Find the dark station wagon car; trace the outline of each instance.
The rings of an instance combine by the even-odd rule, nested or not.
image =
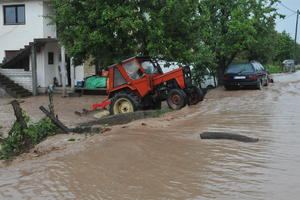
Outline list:
[[[267,86],[268,84],[268,74],[264,67],[258,62],[254,61],[255,62],[239,63],[233,63],[229,65],[224,74],[224,83],[225,89],[229,90],[238,88],[243,87],[253,87],[257,89],[262,89],[262,86]]]

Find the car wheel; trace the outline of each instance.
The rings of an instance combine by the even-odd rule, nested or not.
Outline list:
[[[260,80],[258,80],[257,84],[256,89],[261,90],[262,88],[262,81]]]
[[[203,91],[199,88],[194,86],[192,87],[191,87],[187,93],[188,97],[188,104],[190,105],[194,105],[201,101],[203,101],[204,97]]]
[[[180,89],[171,89],[168,94],[167,101],[168,107],[174,110],[178,110],[182,108],[186,105],[187,101],[187,97],[184,91]]]
[[[265,84],[264,85],[264,86],[268,86],[269,82],[269,80],[267,79]]]

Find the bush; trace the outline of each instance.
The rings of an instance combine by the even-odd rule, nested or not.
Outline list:
[[[56,135],[59,131],[59,129],[52,123],[50,119],[46,118],[43,118],[38,122],[29,126],[25,131],[30,136],[32,140],[32,144],[35,145],[39,143],[45,139],[49,136],[51,136]]]
[[[282,67],[279,65],[274,65],[268,64],[270,65],[266,65],[266,69],[270,72],[269,73],[273,74],[271,73],[280,73],[284,72]]]
[[[8,159],[14,156],[16,156],[27,151],[48,137],[56,134],[60,131],[48,118],[44,118],[39,121],[33,124],[29,125],[27,129],[23,130],[21,130],[20,124],[16,123],[15,124],[10,132],[9,136],[2,141],[0,152],[0,159]],[[28,122],[30,117],[26,117],[26,121]]]

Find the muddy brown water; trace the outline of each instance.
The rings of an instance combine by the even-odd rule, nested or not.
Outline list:
[[[159,200],[174,199],[178,200],[215,199],[299,199],[300,191],[300,72],[293,74],[275,76],[276,83],[261,91],[253,90],[226,91],[218,89],[209,93],[205,101],[195,106],[185,108],[179,111],[169,113],[162,118],[137,121],[125,126],[117,126],[105,136],[94,136],[82,151],[51,159],[39,159],[32,161],[28,161],[0,169],[0,200],[52,200],[78,199],[82,200],[105,199],[155,199]],[[199,133],[205,131],[231,132],[259,138],[259,143],[245,143],[223,140],[200,140]]]

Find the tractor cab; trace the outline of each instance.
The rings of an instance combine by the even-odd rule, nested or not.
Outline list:
[[[159,75],[163,73],[158,63],[154,60],[149,57],[143,56],[135,56],[137,57],[130,58],[124,61],[119,64],[115,64],[109,67],[109,81],[108,88],[109,96],[111,96],[114,91],[119,90],[125,88],[135,89],[137,84],[141,85],[142,82],[145,86],[149,86],[150,83],[144,83],[149,81],[153,76]],[[138,90],[144,95],[148,89],[152,89],[148,87],[143,90]]]
[[[161,74],[163,73],[158,63],[150,58],[151,57],[142,56],[138,56],[126,60],[120,63],[121,64],[116,64],[109,67],[110,68],[116,68],[125,70],[126,73],[125,77],[123,73],[123,78],[127,79],[126,78],[126,75],[132,80],[137,80],[141,78],[147,74],[147,75],[152,74]]]

